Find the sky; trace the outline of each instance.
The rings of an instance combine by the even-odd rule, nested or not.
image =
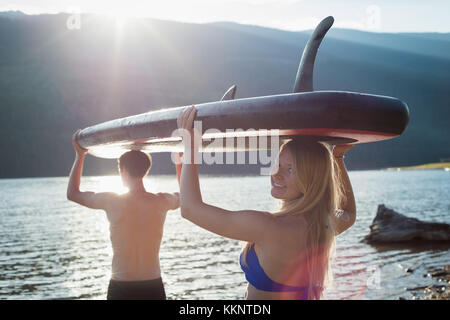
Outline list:
[[[111,15],[124,19],[128,17],[147,17],[185,22],[202,23],[221,21],[228,21],[294,31],[313,29],[325,16],[332,15],[335,19],[334,27],[356,29],[375,32],[450,32],[450,0],[444,0],[297,0],[164,0],[160,1],[152,0],[143,1],[133,0],[120,1],[114,0],[18,0],[14,1],[6,0],[0,0],[0,11],[18,10],[31,14],[69,12],[70,13],[95,13]]]

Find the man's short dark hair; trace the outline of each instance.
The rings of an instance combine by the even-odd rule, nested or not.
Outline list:
[[[120,169],[124,168],[129,172],[130,176],[137,178],[142,178],[147,175],[150,169],[152,164],[152,160],[150,155],[146,153],[139,151],[133,150],[123,154],[118,160],[118,162]]]

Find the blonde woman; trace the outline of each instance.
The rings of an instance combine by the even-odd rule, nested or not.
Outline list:
[[[248,282],[246,299],[321,299],[324,287],[331,281],[330,258],[334,245],[334,237],[348,229],[354,223],[356,215],[356,207],[352,189],[343,160],[345,152],[350,149],[350,145],[335,146],[332,153],[324,143],[292,140],[282,145],[278,158],[278,171],[270,176],[272,197],[281,200],[281,208],[275,213],[251,210],[229,211],[203,202],[199,185],[198,168],[193,159],[198,156],[197,144],[183,136],[185,158],[181,173],[180,196],[180,204],[182,216],[199,226],[214,233],[229,238],[248,242],[241,255],[240,263]],[[185,109],[178,118],[178,127],[181,131],[189,133],[188,137],[194,137],[193,124],[196,113],[196,107],[192,106]]]

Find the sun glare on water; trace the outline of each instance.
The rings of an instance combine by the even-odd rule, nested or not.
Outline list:
[[[123,194],[127,192],[128,192],[128,188],[125,187],[122,182],[121,178],[117,175],[118,176],[106,176],[98,177],[98,183],[96,187],[97,192],[113,192],[119,194]]]

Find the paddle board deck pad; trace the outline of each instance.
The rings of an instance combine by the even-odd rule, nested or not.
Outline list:
[[[234,100],[237,86],[232,86],[224,95],[220,101],[196,105],[197,111],[196,121],[201,121],[202,147],[200,151],[211,152],[251,151],[272,148],[279,145],[286,139],[297,137],[304,137],[333,144],[351,144],[372,142],[394,138],[403,133],[409,123],[409,112],[406,104],[395,98],[366,94],[341,91],[313,91],[314,61],[320,45],[326,33],[332,26],[334,19],[330,16],[321,21],[311,35],[303,51],[294,85],[293,93],[269,96],[240,99]],[[128,150],[140,150],[148,152],[176,152],[183,151],[181,138],[172,135],[177,126],[177,118],[185,107],[174,107],[150,112],[111,121],[89,127],[80,131],[77,138],[80,145],[88,150],[91,155],[106,158],[116,158]]]
[[[304,136],[332,144],[353,143],[365,143],[390,139],[398,136],[406,129],[409,119],[408,107],[402,101],[391,97],[339,91],[316,91],[212,102],[195,105],[198,111],[195,121],[200,121],[203,143],[202,152],[248,151],[270,148],[272,140],[267,138],[265,143],[255,145],[251,137],[265,136],[274,137],[279,136],[281,141],[297,136]],[[114,120],[83,129],[78,133],[78,141],[81,146],[88,149],[91,155],[106,158],[116,158],[128,150],[141,150],[147,152],[173,152],[182,151],[181,138],[172,135],[177,128],[177,119],[185,106],[159,110]],[[217,141],[224,137],[222,145]]]

